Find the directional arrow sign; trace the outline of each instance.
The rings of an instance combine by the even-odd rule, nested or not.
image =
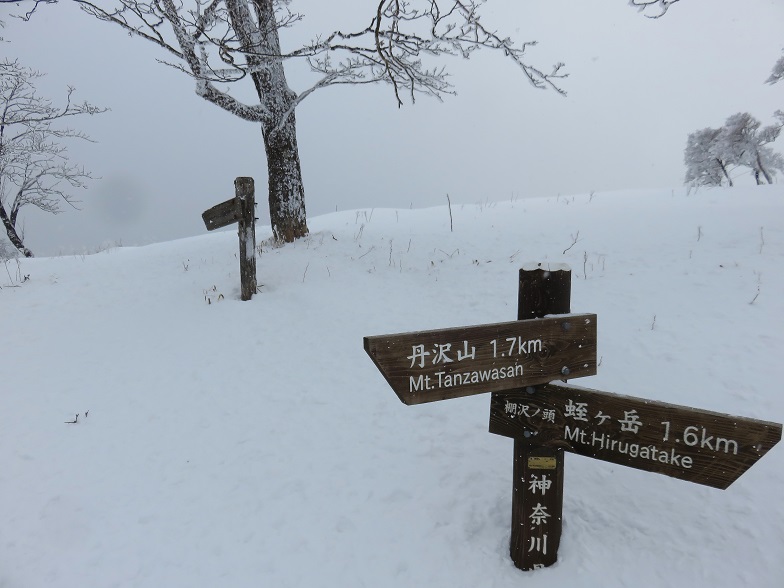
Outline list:
[[[212,207],[201,214],[206,227],[210,231],[227,226],[239,221],[241,217],[240,210],[240,206],[237,198],[233,198]]]
[[[410,405],[489,392],[508,390],[563,379],[594,375],[596,371],[596,314],[569,314],[527,320],[399,334],[364,337],[364,348],[403,403]]]
[[[513,394],[493,394],[491,401],[490,432],[518,439],[528,438],[537,446],[560,447],[573,453],[722,489],[727,488],[782,438],[782,424],[728,415],[665,403],[570,386],[546,385]]]

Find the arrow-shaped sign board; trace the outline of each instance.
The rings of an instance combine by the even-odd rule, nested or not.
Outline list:
[[[725,489],[770,450],[782,438],[782,424],[728,415],[660,402],[570,386],[555,385],[540,386],[512,394],[493,394],[491,401],[490,432],[518,439],[528,438],[537,446],[559,447],[577,454],[718,488]]]
[[[492,324],[388,335],[364,337],[364,348],[402,402],[410,405],[489,392],[496,392],[596,374],[596,314],[565,314],[541,318]]]
[[[202,213],[203,220],[208,231],[210,231],[227,226],[239,221],[241,217],[239,200],[235,197],[212,207]]]

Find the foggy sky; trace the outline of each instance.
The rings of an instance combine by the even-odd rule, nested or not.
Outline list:
[[[626,189],[672,188],[683,191],[683,151],[688,133],[707,126],[719,127],[731,113],[748,111],[767,125],[775,109],[784,109],[784,85],[763,84],[784,46],[784,1],[775,0],[686,0],[674,5],[664,19],[646,19],[623,0],[584,2],[564,0],[489,0],[482,23],[520,41],[539,40],[528,59],[544,70],[562,60],[571,76],[560,83],[569,96],[534,89],[511,62],[489,51],[468,60],[447,59],[457,96],[446,96],[443,103],[424,96],[398,110],[390,86],[334,87],[317,91],[296,110],[308,216],[353,208],[424,207],[460,202],[466,203]],[[99,178],[78,194],[81,211],[69,209],[57,217],[26,208],[20,215],[29,247],[38,255],[92,251],[106,244],[138,245],[205,233],[200,212],[232,196],[235,176],[255,177],[260,223],[268,223],[264,150],[259,126],[233,117],[194,95],[194,81],[155,60],[167,57],[151,43],[129,37],[116,26],[94,20],[67,2],[41,7],[30,23],[8,17],[17,7],[0,4],[0,18],[6,22],[0,52],[48,75],[37,84],[42,94],[61,104],[68,84],[77,87],[76,98],[111,108],[106,114],[71,120],[97,143],[68,143],[71,162],[83,164]],[[295,0],[291,7],[307,15],[304,23],[282,33],[283,47],[293,47],[320,32],[365,27],[372,17],[373,2]],[[294,91],[302,91],[315,81],[303,68],[292,67],[288,80]]]

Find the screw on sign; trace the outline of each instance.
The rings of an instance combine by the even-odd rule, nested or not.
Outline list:
[[[489,432],[514,438],[512,513],[510,555],[517,568],[530,571],[555,564],[562,530],[564,451],[723,489],[728,487],[782,439],[781,424],[549,382],[596,374],[596,314],[570,314],[571,271],[566,267],[544,269],[538,264],[520,270],[518,309],[519,321],[363,338],[365,350],[401,400],[410,405],[492,391]]]

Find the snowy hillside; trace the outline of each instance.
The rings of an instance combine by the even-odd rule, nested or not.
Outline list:
[[[363,350],[362,336],[504,321],[516,319],[517,269],[528,261],[567,263],[573,268],[572,310],[598,314],[599,374],[573,384],[777,422],[784,422],[784,272],[784,187],[772,186],[710,191],[619,193],[453,205],[453,233],[447,206],[423,210],[366,210],[336,213],[309,220],[310,237],[280,249],[263,244],[257,270],[262,292],[249,302],[240,302],[236,234],[233,230],[139,248],[112,249],[95,255],[14,261],[0,268],[0,356],[3,368],[0,384],[0,587],[381,587],[732,587],[780,588],[784,582],[784,446],[780,444],[724,492],[567,453],[563,535],[558,564],[546,570],[519,572],[508,557],[511,508],[512,440],[488,433],[488,394],[412,407],[402,405]],[[259,240],[269,237],[269,227],[257,227]]]

